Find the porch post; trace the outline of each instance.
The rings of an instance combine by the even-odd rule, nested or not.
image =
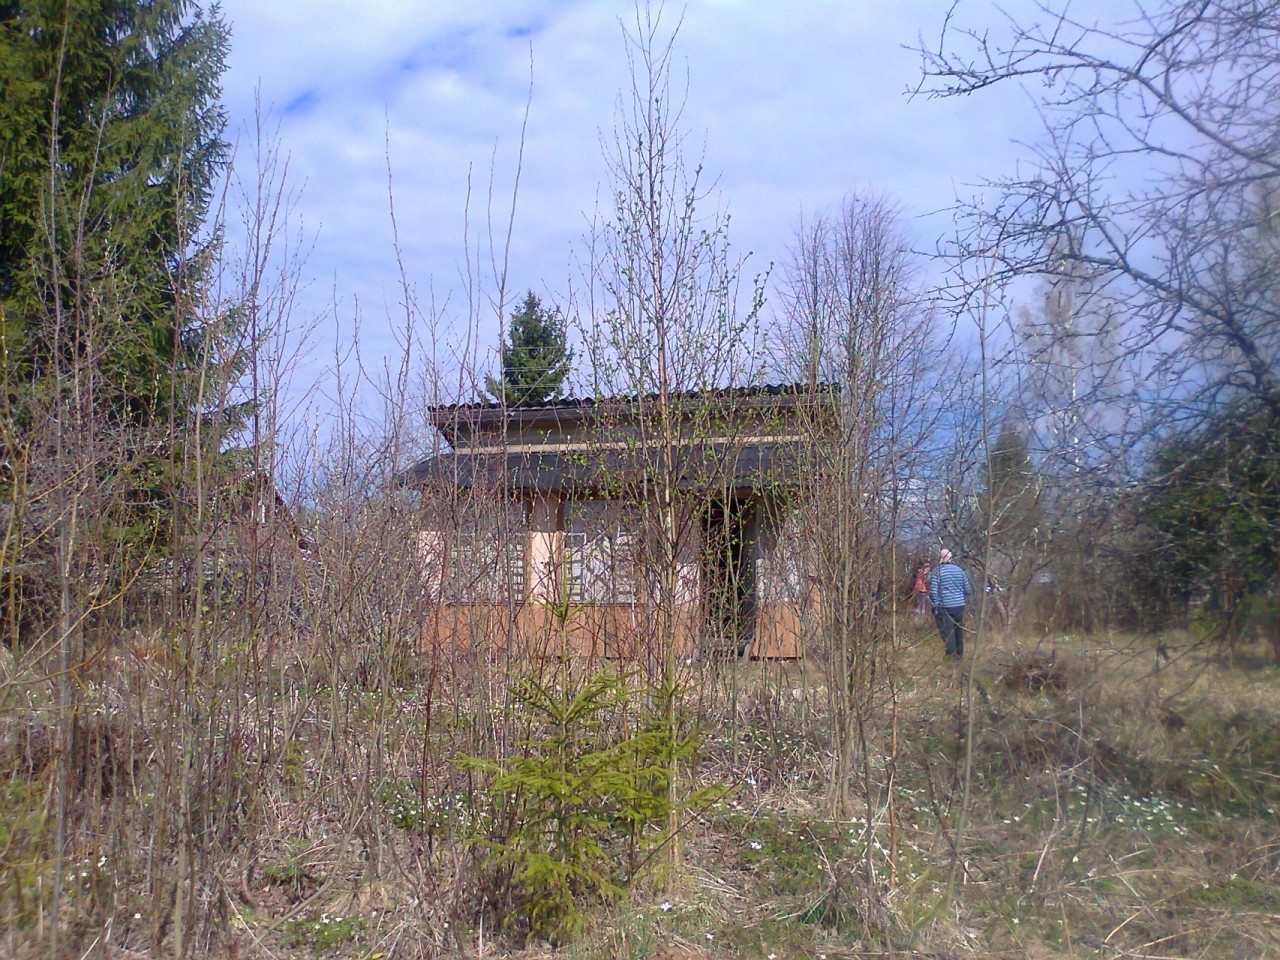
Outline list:
[[[532,602],[558,604],[561,599],[563,542],[564,538],[561,526],[560,492],[552,490],[536,492],[532,503],[530,520],[529,585],[528,596]]]

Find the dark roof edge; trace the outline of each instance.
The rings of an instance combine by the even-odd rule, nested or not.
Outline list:
[[[505,404],[495,401],[476,401],[432,406],[427,409],[433,425],[439,425],[460,414],[479,414],[481,419],[496,419],[496,415],[522,420],[536,418],[525,414],[538,415],[563,412],[573,414],[610,410],[625,410],[635,406],[641,401],[653,402],[660,399],[660,393],[606,397],[565,398],[531,403]],[[679,403],[710,400],[717,401],[765,398],[793,401],[814,391],[823,392],[833,389],[831,384],[819,384],[816,388],[803,384],[770,384],[746,387],[728,387],[711,390],[692,390],[673,392],[670,398]]]

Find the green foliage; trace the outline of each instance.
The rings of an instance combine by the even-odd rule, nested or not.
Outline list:
[[[190,0],[159,0],[146,4],[125,0],[22,0],[0,6],[0,308],[6,340],[5,371],[9,391],[43,382],[61,364],[92,363],[105,408],[117,419],[142,425],[164,419],[174,397],[173,362],[184,322],[208,265],[207,252],[195,246],[227,148],[220,135],[223,125],[219,85],[229,34],[217,15],[207,16]],[[76,338],[56,339],[55,311],[62,311],[65,326],[97,331],[93,345]]]
[[[1170,436],[1157,451],[1139,508],[1146,540],[1144,555],[1136,576],[1152,608],[1159,611],[1182,602],[1203,600],[1203,608],[1230,630],[1246,598],[1273,584],[1280,559],[1280,425],[1267,410],[1252,413],[1228,412],[1192,436]]]
[[[280,767],[283,780],[292,786],[297,786],[306,782],[307,751],[298,740],[290,740],[286,745],[281,754]]]
[[[286,942],[293,947],[310,947],[322,950],[343,945],[356,940],[368,928],[368,921],[363,918],[324,913],[308,918],[299,918],[289,921],[285,926],[284,931]]]
[[[403,830],[414,830],[424,825],[426,819],[424,805],[416,787],[406,779],[384,784],[378,794],[384,811],[394,825]]]
[[[402,778],[384,783],[378,792],[379,805],[383,817],[400,830],[433,838],[440,835],[456,837],[477,829],[473,823],[488,820],[486,804],[472,802],[476,800],[462,792],[425,793],[421,782]]]
[[[588,920],[583,905],[613,902],[645,862],[647,853],[667,839],[662,830],[672,811],[670,784],[674,764],[692,756],[698,744],[695,735],[674,735],[667,724],[655,723],[629,729],[621,721],[634,694],[627,677],[601,671],[582,680],[550,685],[526,678],[515,692],[518,709],[530,717],[530,731],[517,756],[498,762],[469,757],[462,761],[466,768],[489,775],[488,794],[495,811],[488,834],[471,834],[492,888],[490,901],[509,930],[522,924],[527,937],[563,942],[582,934]],[[684,800],[689,805],[703,803],[712,791],[702,790]]]
[[[1004,422],[1001,426],[988,458],[987,490],[979,499],[980,521],[982,525],[973,542],[981,543],[989,534],[992,551],[1002,559],[1002,573],[1006,574],[1024,559],[1033,559],[1047,539],[1040,500],[1043,482],[1033,462],[1024,432],[1010,422]]]
[[[48,799],[43,788],[34,782],[15,778],[0,789],[0,884],[0,916],[6,924],[22,927],[33,926],[39,919],[51,886],[50,874],[53,863],[49,856],[53,825],[49,813]]]
[[[542,402],[562,397],[564,382],[569,372],[573,356],[568,346],[564,319],[557,309],[546,309],[534,292],[529,290],[519,310],[511,315],[507,334],[501,348],[501,378],[486,377],[485,389],[493,399],[511,405]]]
[[[288,838],[285,844],[285,855],[282,860],[267,865],[264,870],[265,877],[273,885],[285,888],[296,897],[301,896],[303,890],[316,884],[316,878],[312,875],[305,862],[306,853],[310,845],[303,837]]]
[[[207,322],[204,303],[219,237],[202,235],[216,181],[227,157],[219,84],[228,47],[228,31],[218,13],[189,0],[13,0],[0,4],[0,336],[0,400],[3,404],[0,498],[11,506],[11,553],[0,557],[13,631],[32,636],[45,629],[50,589],[40,570],[49,567],[56,529],[32,490],[57,490],[67,474],[85,471],[76,486],[95,522],[97,594],[110,597],[133,583],[138,567],[169,546],[181,478],[173,475],[196,399],[198,371],[213,342],[225,347],[235,336],[223,321]]]
[[[726,818],[738,838],[736,842],[743,863],[766,878],[769,887],[775,895],[806,895],[821,886],[827,874],[827,864],[842,859],[853,846],[853,841],[840,826],[829,821],[803,822],[759,816],[749,820],[737,817]]]

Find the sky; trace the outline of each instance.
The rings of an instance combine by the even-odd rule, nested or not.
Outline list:
[[[500,328],[489,236],[502,248],[520,165],[506,272],[508,313],[527,288],[558,304],[581,274],[589,222],[610,190],[603,146],[613,140],[620,96],[629,83],[623,30],[636,19],[632,3],[596,0],[223,0],[233,41],[222,89],[241,177],[251,178],[255,116],[261,116],[287,163],[290,224],[305,258],[298,267],[293,326],[314,328],[299,375],[304,382],[320,377],[358,328],[361,360],[371,368],[395,362],[403,316],[402,277],[442,335],[458,341],[475,322],[483,366],[494,367]],[[928,252],[952,229],[949,208],[984,178],[1011,172],[1039,127],[1031,93],[1011,87],[968,99],[934,100],[909,94],[921,79],[917,44],[936,45],[951,0],[693,0],[666,6],[662,21],[678,31],[674,55],[688,88],[682,120],[686,162],[701,165],[712,189],[706,207],[728,213],[731,247],[746,258],[747,277],[771,269],[775,290],[800,218],[831,209],[853,193],[876,193],[896,204],[914,244]],[[998,30],[1004,11],[1025,22],[1039,16],[1031,0],[958,0],[953,21]]]

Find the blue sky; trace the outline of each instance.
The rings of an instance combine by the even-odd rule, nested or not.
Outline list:
[[[234,32],[224,94],[234,135],[251,120],[259,96],[289,158],[293,218],[308,242],[294,323],[319,318],[303,380],[332,364],[333,342],[352,335],[358,314],[362,357],[372,367],[397,354],[394,327],[403,314],[388,195],[393,194],[402,262],[421,311],[436,318],[436,330],[456,339],[477,325],[482,364],[491,363],[500,328],[488,234],[505,235],[526,108],[528,117],[507,272],[510,303],[530,288],[551,302],[561,301],[577,273],[590,216],[608,187],[601,142],[612,138],[618,97],[628,82],[622,24],[635,17],[632,4],[599,0],[367,0],[224,0],[223,11]],[[950,0],[794,0],[790,3],[693,0],[683,9],[676,60],[688,69],[687,160],[701,163],[715,188],[706,203],[731,215],[730,238],[752,274],[783,263],[799,218],[834,206],[853,191],[875,191],[896,202],[920,249],[929,250],[950,230],[949,207],[984,177],[1010,173],[1024,152],[1012,141],[1036,139],[1039,125],[1031,95],[1013,88],[965,100],[935,101],[907,95],[919,80],[919,58],[905,47],[936,43]],[[1003,10],[1024,21],[1040,16],[1030,0],[960,0],[953,19],[999,32]],[[674,26],[682,10],[672,3],[663,15]],[[1077,15],[1102,3],[1073,3]]]

